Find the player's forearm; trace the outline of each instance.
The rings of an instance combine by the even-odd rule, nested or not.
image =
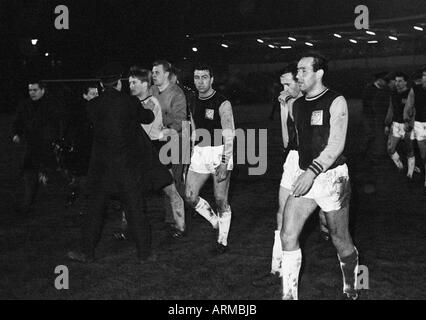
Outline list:
[[[232,107],[229,101],[224,101],[219,109],[219,113],[221,118],[222,134],[224,142],[224,152],[222,156],[222,163],[227,164],[232,156],[233,152],[233,145],[235,134],[235,126],[233,116]]]
[[[281,113],[281,122],[282,136],[284,148],[286,149],[288,145],[288,131],[287,122],[288,112],[288,108],[286,104],[280,103]]]
[[[404,122],[409,123],[413,122],[415,113],[414,105],[415,99],[414,93],[413,89],[411,89],[407,98],[407,101],[403,111],[404,117]]]
[[[346,101],[342,96],[335,99],[330,108],[330,112],[331,116],[330,121],[330,132],[327,144],[325,148],[316,159],[315,158],[309,168],[317,175],[322,172],[324,172],[329,169],[343,152],[345,145],[348,123],[348,110]]]

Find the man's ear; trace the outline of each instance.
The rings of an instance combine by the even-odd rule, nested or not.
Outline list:
[[[211,77],[211,85],[212,85],[214,81],[214,77]]]
[[[316,75],[317,73],[317,78],[320,79],[322,79],[324,75],[324,71],[323,69],[319,69],[318,71],[317,69]]]

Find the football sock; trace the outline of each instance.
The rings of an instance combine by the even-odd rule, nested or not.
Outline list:
[[[299,274],[301,266],[302,257],[301,248],[293,251],[283,251],[282,254],[282,300],[298,300],[298,282]]]
[[[279,273],[281,277],[282,273],[281,267],[282,257],[282,247],[281,242],[280,231],[276,230],[274,234],[274,241],[272,253],[271,269],[271,273],[275,273],[273,274]]]
[[[232,214],[230,205],[225,211],[221,212],[219,212],[218,225],[219,230],[218,237],[218,243],[227,246],[227,240],[229,232],[231,222],[231,218]]]
[[[194,209],[202,216],[208,221],[212,224],[213,228],[216,229],[218,228],[218,217],[207,201],[200,197],[199,196],[199,200],[197,204]]]
[[[354,251],[349,255],[345,257],[338,257],[339,259],[343,277],[343,293],[349,296],[353,296],[357,294],[356,291],[357,282],[358,264],[358,252],[355,246]]]

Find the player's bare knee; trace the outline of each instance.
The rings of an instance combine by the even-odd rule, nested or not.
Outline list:
[[[281,229],[280,235],[282,244],[283,250],[292,250],[297,243],[298,239],[298,238],[297,234],[294,233],[284,229]]]
[[[188,189],[187,189],[185,193],[185,200],[190,206],[195,207],[197,205],[198,201],[198,195],[193,192],[192,190]]]

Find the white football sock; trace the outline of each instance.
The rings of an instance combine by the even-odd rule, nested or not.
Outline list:
[[[227,240],[229,232],[231,222],[231,218],[232,214],[230,205],[227,210],[223,212],[219,212],[218,225],[219,230],[218,237],[218,243],[227,246]]]
[[[357,284],[358,266],[358,252],[355,246],[354,251],[348,256],[342,258],[338,256],[343,277],[343,293],[351,296],[356,295]]]
[[[199,196],[199,200],[197,204],[194,209],[202,216],[208,221],[212,224],[213,228],[216,229],[218,228],[218,217],[207,201],[200,197]]]
[[[412,178],[414,173],[415,165],[415,157],[409,157],[408,160],[408,168],[407,177]]]
[[[283,289],[282,296],[282,300],[298,300],[298,282],[299,274],[301,266],[302,257],[301,248],[293,251],[283,251],[282,262],[282,285]]]
[[[281,267],[282,259],[282,247],[281,242],[280,231],[276,229],[274,237],[274,241],[272,253],[271,269],[271,273],[275,274],[278,273],[282,276],[282,271]]]

